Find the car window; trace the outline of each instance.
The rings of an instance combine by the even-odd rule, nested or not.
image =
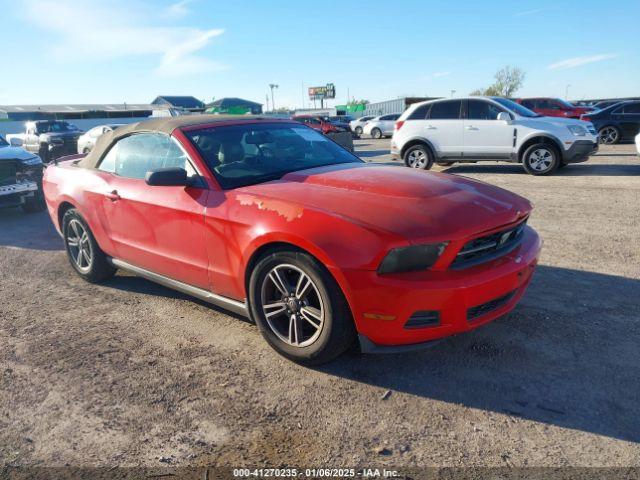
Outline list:
[[[287,124],[250,124],[217,127],[185,132],[197,149],[224,190],[278,179],[287,173],[321,166],[348,163],[363,163],[360,159],[316,131],[303,125]]]
[[[159,168],[185,168],[188,176],[192,177],[196,175],[195,170],[182,150],[169,136],[161,134],[136,134],[121,139],[114,145],[110,149],[99,165],[100,170],[116,174],[123,177],[139,179],[144,179],[147,172]]]
[[[499,113],[504,111],[494,104],[481,100],[470,99],[468,102],[468,111],[467,118],[477,120],[496,120]]]
[[[532,100],[522,100],[521,104],[525,107],[531,109],[537,108],[536,102]]]
[[[628,114],[636,114],[640,113],[640,103],[630,103],[632,104],[628,104],[624,105],[623,109],[623,113]]]
[[[461,100],[450,100],[448,101],[444,101],[433,103],[430,110],[429,115],[429,119],[460,119]]]
[[[422,120],[426,119],[428,113],[431,106],[431,104],[427,104],[421,106],[417,108],[411,113],[407,119],[408,120]]]

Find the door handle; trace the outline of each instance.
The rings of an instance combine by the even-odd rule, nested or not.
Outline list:
[[[480,129],[474,126],[470,125],[471,126],[466,126],[466,129],[469,130],[478,130]]]
[[[105,194],[105,197],[112,201],[113,202],[120,200],[121,198],[117,191],[118,190],[114,190],[110,192]]]
[[[436,128],[435,126],[429,125],[427,127],[428,130],[435,130]]]

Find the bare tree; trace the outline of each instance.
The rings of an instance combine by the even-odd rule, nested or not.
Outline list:
[[[518,67],[507,66],[495,72],[495,82],[487,88],[477,89],[470,93],[470,95],[484,95],[491,96],[510,97],[522,86],[525,76],[526,76],[524,71]]]

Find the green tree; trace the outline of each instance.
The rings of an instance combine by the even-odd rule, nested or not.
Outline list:
[[[355,98],[350,100],[347,103],[347,105],[353,105],[366,104],[364,105],[371,103],[367,100],[356,100]]]
[[[517,67],[507,66],[497,71],[494,77],[495,81],[493,84],[486,88],[477,89],[471,92],[470,95],[483,95],[490,96],[511,97],[522,85],[526,75],[524,71]]]

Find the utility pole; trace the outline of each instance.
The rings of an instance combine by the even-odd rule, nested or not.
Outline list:
[[[451,92],[451,98],[453,98],[453,97],[456,92],[457,91],[452,89],[450,92]]]
[[[276,84],[271,83],[269,86],[271,90],[271,95],[272,111],[275,112],[274,90],[274,88],[278,88],[278,85]]]
[[[269,109],[269,95],[267,94],[265,95],[266,101],[266,108],[267,106],[266,110],[268,113]]]
[[[567,100],[568,102],[569,96],[568,97],[569,88],[572,86],[569,84],[567,84],[565,90],[565,100]]]

